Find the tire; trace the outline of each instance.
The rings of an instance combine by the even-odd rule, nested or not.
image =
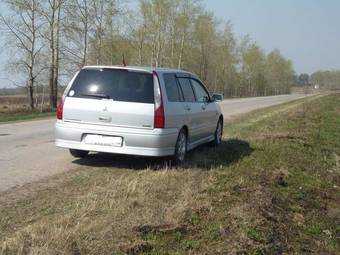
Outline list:
[[[223,123],[222,119],[218,119],[220,120],[218,121],[214,135],[214,139],[212,143],[213,145],[217,147],[218,146],[222,143],[223,131]]]
[[[182,164],[185,160],[187,152],[187,134],[185,130],[183,129],[181,129],[179,133],[175,147],[175,153],[173,157],[173,163],[176,165]]]
[[[82,158],[87,157],[89,152],[88,151],[78,150],[73,149],[69,149],[70,153],[73,157],[80,158]]]

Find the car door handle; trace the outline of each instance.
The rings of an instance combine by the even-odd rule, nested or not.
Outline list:
[[[112,118],[111,117],[101,116],[98,118],[100,121],[107,122],[111,122]]]
[[[184,109],[185,107],[185,110],[190,111],[191,109],[189,105],[185,105]]]
[[[204,104],[201,105],[202,110],[206,110],[206,105]]]

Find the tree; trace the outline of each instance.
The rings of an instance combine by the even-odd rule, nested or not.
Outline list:
[[[114,64],[117,57],[115,53],[116,53],[118,49],[116,44],[115,43],[115,39],[118,37],[120,24],[119,23],[119,16],[122,12],[122,8],[120,2],[119,2],[115,0],[111,0],[109,1],[105,1],[106,5],[105,8],[104,19],[105,33],[105,37],[103,40],[102,52],[102,56],[104,60],[104,63],[109,64]]]
[[[194,23],[193,21],[197,18],[197,14],[201,12],[202,8],[201,5],[201,1],[197,0],[181,0],[177,1],[174,1],[173,10],[171,17],[172,22],[170,36],[169,41],[171,41],[171,45],[170,49],[172,62],[171,61],[171,66],[175,68],[181,69],[184,64],[184,57],[185,49],[189,46],[190,34],[194,27]]]
[[[216,22],[212,13],[204,12],[196,18],[194,25],[194,31],[193,38],[196,43],[194,46],[198,54],[197,55],[199,58],[197,62],[199,66],[199,70],[198,75],[204,80],[208,80],[208,73],[210,61],[209,54],[212,50],[213,43],[216,38]]]
[[[252,96],[263,95],[266,87],[265,72],[266,57],[263,51],[255,42],[251,41],[249,37],[244,37],[241,42],[240,49],[241,73],[240,71],[241,79],[240,96]]]
[[[88,60],[89,42],[90,31],[91,31],[93,24],[93,16],[92,16],[88,0],[70,0],[65,2],[65,6],[66,14],[68,19],[68,23],[65,27],[65,38],[68,42],[63,49],[66,53],[66,57],[69,62],[74,64],[77,68],[81,68],[81,67],[86,65]]]
[[[340,89],[340,70],[334,70],[332,71],[317,71],[313,73],[310,77],[310,82],[314,85],[318,85],[324,88],[333,90]]]
[[[152,44],[152,53],[151,66],[157,67],[162,66],[162,55],[164,48],[166,37],[167,27],[167,23],[169,19],[169,14],[168,10],[170,9],[171,5],[171,0],[152,0],[148,3],[152,11],[152,15],[149,17],[151,21],[149,25],[153,30],[154,32],[151,40]]]
[[[116,46],[114,39],[119,39],[118,33],[117,31],[115,35],[115,24],[119,23],[118,18],[120,11],[119,1],[114,0],[95,0],[90,3],[89,7],[93,16],[91,19],[93,23],[90,30],[89,37],[89,42],[88,59],[89,63],[98,65],[103,64],[112,64],[116,58],[114,55],[115,52],[119,50]]]
[[[268,85],[263,95],[278,94],[284,94],[290,92],[290,88],[293,82],[294,73],[291,62],[283,57],[278,49],[274,49],[267,57],[266,64],[266,79]]]
[[[305,73],[301,73],[303,74],[300,74],[298,80],[300,85],[305,86],[310,84],[310,80],[309,82],[310,79],[309,74]]]
[[[58,92],[58,84],[60,52],[60,33],[61,11],[64,0],[46,0],[42,2],[41,13],[48,25],[48,30],[44,34],[44,39],[48,42],[49,48],[49,67],[48,65],[49,73],[48,85],[49,87],[50,108],[52,111],[57,108]]]
[[[7,16],[0,14],[0,17],[2,24],[8,35],[8,39],[11,43],[11,46],[15,48],[18,52],[15,59],[11,59],[17,67],[22,70],[26,77],[26,85],[28,89],[29,101],[31,109],[35,109],[34,100],[34,88],[36,84],[36,80],[42,71],[42,67],[38,66],[38,62],[43,46],[41,42],[40,31],[42,24],[41,18],[39,15],[40,1],[36,0],[8,0],[6,1],[9,11]]]
[[[232,24],[228,21],[224,26],[224,30],[217,36],[216,43],[216,51],[212,58],[211,62],[215,64],[216,74],[214,81],[214,91],[220,92],[229,96],[235,96],[235,89],[238,82],[237,79],[237,66],[238,62],[237,49],[237,45],[235,37],[232,30]]]

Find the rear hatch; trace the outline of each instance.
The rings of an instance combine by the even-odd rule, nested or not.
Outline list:
[[[152,129],[154,125],[154,85],[152,73],[123,69],[99,68],[87,68],[81,70],[75,79],[65,98],[63,110],[63,120],[67,122],[72,122],[101,125],[149,129]]]

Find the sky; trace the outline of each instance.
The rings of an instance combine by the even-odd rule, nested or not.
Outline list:
[[[235,34],[240,37],[248,34],[254,40],[267,52],[275,48],[279,49],[283,55],[292,61],[296,72],[299,73],[305,72],[310,74],[317,70],[324,69],[331,70],[336,69],[340,69],[340,0],[205,0],[207,8],[213,12],[219,19],[232,22]]]
[[[301,73],[305,72],[310,74],[319,69],[327,70],[340,69],[340,0],[203,0],[208,10],[212,11],[220,21],[226,21],[230,20],[233,25],[237,38],[248,35],[260,45],[267,53],[275,48],[279,49],[284,56],[292,61],[294,68],[297,73]],[[6,49],[0,47],[0,75],[0,79],[6,75],[5,71],[7,60]],[[1,81],[2,86],[8,86],[4,80]],[[0,46],[3,44],[0,38]]]

